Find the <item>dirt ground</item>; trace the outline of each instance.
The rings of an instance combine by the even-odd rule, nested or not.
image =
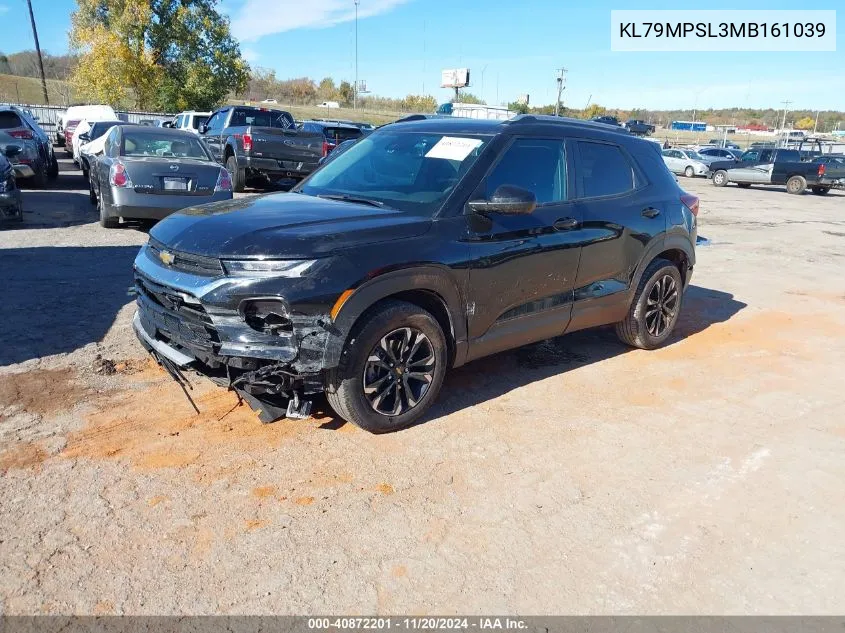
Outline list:
[[[198,378],[193,393],[201,412],[195,415],[176,385],[144,357],[131,332],[131,262],[146,237],[142,227],[106,231],[98,226],[80,175],[65,164],[58,184],[50,191],[25,191],[26,225],[0,232],[3,299],[0,309],[0,614],[516,613],[841,614],[845,608],[845,359],[845,194],[790,196],[780,189],[714,188],[708,181],[681,179],[683,187],[703,198],[699,232],[711,242],[698,250],[698,263],[677,332],[670,346],[654,352],[630,351],[605,330],[580,333],[485,359],[451,372],[427,423],[397,434],[376,437],[336,420],[321,402],[313,419],[264,425],[231,395]]]

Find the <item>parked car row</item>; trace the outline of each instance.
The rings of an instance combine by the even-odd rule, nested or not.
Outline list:
[[[15,139],[20,146],[21,150],[15,157],[15,170],[18,178],[31,180],[33,185],[40,188],[46,186],[48,180],[55,179],[58,174],[58,163],[53,150],[51,140],[34,119],[26,110],[15,106],[7,105],[0,105],[0,131]]]

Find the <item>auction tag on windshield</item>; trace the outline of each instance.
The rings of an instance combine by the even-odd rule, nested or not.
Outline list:
[[[426,158],[437,158],[441,159],[462,161],[475,149],[483,142],[479,139],[475,139],[458,137],[442,137],[425,155]]]

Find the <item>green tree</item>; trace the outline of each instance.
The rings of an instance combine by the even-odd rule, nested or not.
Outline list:
[[[317,97],[322,101],[332,101],[336,99],[337,95],[337,88],[332,77],[326,77],[321,80],[317,88]]]
[[[527,114],[529,111],[529,107],[526,103],[512,102],[508,104],[508,109],[512,111],[516,112],[520,114]]]
[[[583,112],[584,118],[589,119],[604,114],[607,110],[603,107],[597,104],[590,104]]]
[[[350,106],[353,102],[353,87],[351,83],[345,80],[342,80],[338,88],[338,97],[340,101],[342,106]]]
[[[129,87],[137,107],[155,107],[171,111],[188,108],[210,109],[222,101],[228,93],[244,91],[249,78],[249,67],[241,55],[238,44],[231,35],[228,20],[217,12],[217,0],[77,0],[78,7],[72,16],[71,45],[85,55],[74,74],[74,83],[86,94],[100,92],[99,83],[111,83],[105,73],[118,72],[121,85]],[[86,69],[90,60],[98,62]]]
[[[457,103],[476,104],[486,105],[486,102],[479,97],[471,93],[465,92],[460,92],[453,102]]]
[[[430,95],[417,95],[409,94],[403,99],[399,105],[400,110],[419,113],[429,113],[434,111],[438,106],[436,99]]]

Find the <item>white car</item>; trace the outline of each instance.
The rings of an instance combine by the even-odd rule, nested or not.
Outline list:
[[[278,102],[277,100],[272,98],[270,98],[263,100],[262,103],[271,104],[277,104]]]
[[[663,160],[671,172],[675,174],[682,174],[687,177],[703,176],[710,177],[710,171],[709,162],[693,150],[670,149],[666,149],[662,151]]]
[[[72,140],[75,129],[81,121],[86,119],[91,120],[117,120],[118,117],[113,108],[107,105],[84,105],[82,106],[71,106],[64,113],[60,115],[57,127],[56,140],[60,146],[65,146],[67,154],[72,155],[72,148],[69,144]]]
[[[171,127],[174,129],[180,129],[192,132],[198,134],[198,129],[201,124],[207,122],[212,112],[185,111],[176,116]]]
[[[337,102],[333,101],[325,101],[321,103],[316,107],[332,109],[339,108],[340,106],[341,105]]]

